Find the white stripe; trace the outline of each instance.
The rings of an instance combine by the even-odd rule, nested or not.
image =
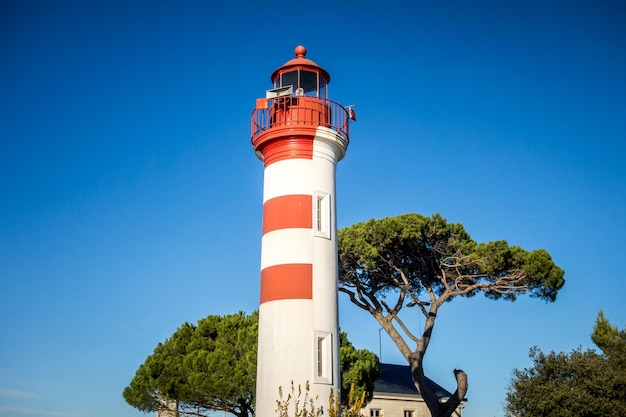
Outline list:
[[[312,229],[291,228],[293,229],[281,229],[272,231],[265,234],[262,238],[261,269],[271,266],[285,264],[297,263],[312,264],[313,260]]]
[[[316,134],[314,141],[314,147],[313,151],[314,157],[321,157],[329,159],[335,164],[344,157],[347,149],[347,142],[333,130],[326,127],[317,127]],[[326,149],[321,152],[319,146],[321,143]]]
[[[312,194],[311,178],[313,177],[313,161],[309,159],[290,159],[276,162],[265,168],[264,177],[264,184],[263,203],[270,199],[280,196],[302,194]]]

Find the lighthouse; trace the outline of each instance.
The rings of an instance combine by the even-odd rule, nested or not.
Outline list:
[[[251,137],[253,149],[264,166],[263,204],[256,404],[256,416],[261,417],[275,416],[280,386],[286,398],[292,383],[303,388],[308,384],[316,406],[327,409],[330,392],[337,394],[340,386],[339,361],[337,266],[336,188],[335,174],[337,162],[344,157],[349,141],[349,120],[353,110],[328,99],[329,73],[306,56],[306,47],[295,47],[295,57],[271,73],[272,88],[266,91],[265,97],[257,99],[251,120]]]

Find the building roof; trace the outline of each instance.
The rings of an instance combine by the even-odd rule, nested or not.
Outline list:
[[[381,362],[381,367],[380,374],[375,383],[374,390],[374,395],[379,394],[391,394],[412,397],[421,397],[414,384],[411,375],[410,367],[406,365],[385,364]],[[439,398],[447,398],[451,396],[451,393],[430,379],[426,378],[428,383]]]

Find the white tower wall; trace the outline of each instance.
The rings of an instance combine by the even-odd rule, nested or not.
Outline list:
[[[279,398],[278,388],[282,387],[284,398],[291,391],[291,382],[303,389],[309,383],[311,398],[317,398],[315,404],[326,409],[331,391],[337,393],[339,386],[339,359],[338,340],[336,209],[335,179],[336,163],[344,156],[347,144],[335,131],[324,127],[317,127],[311,158],[282,159],[267,166],[264,171],[264,228],[272,229],[263,233],[261,260],[262,289],[260,310],[256,404],[256,414],[260,417],[276,416],[276,402]],[[310,269],[310,293],[296,288],[293,295],[288,288],[294,280],[305,280]],[[283,227],[292,224],[297,227]]]

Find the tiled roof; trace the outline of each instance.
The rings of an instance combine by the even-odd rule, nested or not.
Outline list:
[[[381,363],[381,368],[379,378],[375,381],[374,393],[387,394],[393,394],[405,396],[411,396],[420,397],[412,379],[409,365],[403,365],[387,364]],[[430,379],[426,378],[430,386],[439,398],[446,398],[452,395],[451,393]]]

